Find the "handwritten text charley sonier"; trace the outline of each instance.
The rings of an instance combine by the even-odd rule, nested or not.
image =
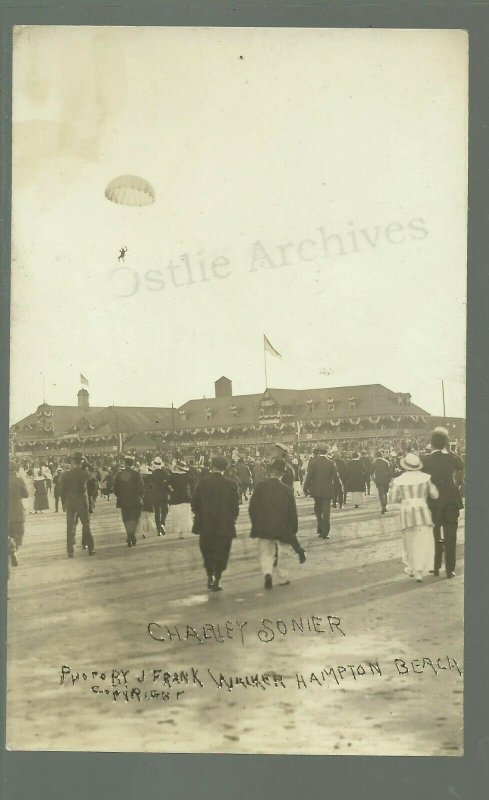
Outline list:
[[[311,634],[325,634],[329,633],[346,635],[341,627],[341,621],[339,617],[330,614],[324,617],[313,615],[309,617],[298,617],[287,619],[261,619],[251,633],[248,621],[228,620],[218,623],[207,623],[198,625],[182,624],[167,624],[155,622],[150,622],[147,627],[148,633],[154,640],[167,643],[176,641],[183,642],[192,641],[202,643],[208,641],[220,643],[235,639],[244,645],[247,636],[251,635],[257,638],[261,643],[268,643],[277,638],[288,636]]]

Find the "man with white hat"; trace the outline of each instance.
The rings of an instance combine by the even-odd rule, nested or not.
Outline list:
[[[169,493],[168,481],[170,473],[164,467],[161,457],[156,456],[151,465],[153,471],[152,476],[153,499],[155,520],[158,536],[162,536],[166,533],[165,524],[168,513]]]

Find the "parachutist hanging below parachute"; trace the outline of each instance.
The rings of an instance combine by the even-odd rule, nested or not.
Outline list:
[[[105,197],[112,203],[125,206],[140,207],[148,206],[154,203],[155,199],[155,193],[153,188],[148,181],[138,176],[132,175],[122,175],[110,181],[105,190]],[[125,263],[125,257],[129,248],[125,245],[118,250],[118,262]]]

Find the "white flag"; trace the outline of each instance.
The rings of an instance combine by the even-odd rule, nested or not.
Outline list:
[[[81,385],[88,386],[89,386],[89,383],[85,376],[81,373],[80,374],[80,381]]]
[[[278,358],[281,358],[281,354],[273,347],[266,335],[264,335],[264,346],[265,350],[269,352],[274,356]]]

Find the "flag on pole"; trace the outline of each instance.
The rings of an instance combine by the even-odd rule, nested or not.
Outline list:
[[[281,358],[281,354],[273,347],[266,335],[264,335],[264,347],[266,351],[270,352],[273,356],[277,358]]]
[[[88,386],[89,386],[89,383],[85,376],[81,373],[80,374],[80,381],[81,385]]]

